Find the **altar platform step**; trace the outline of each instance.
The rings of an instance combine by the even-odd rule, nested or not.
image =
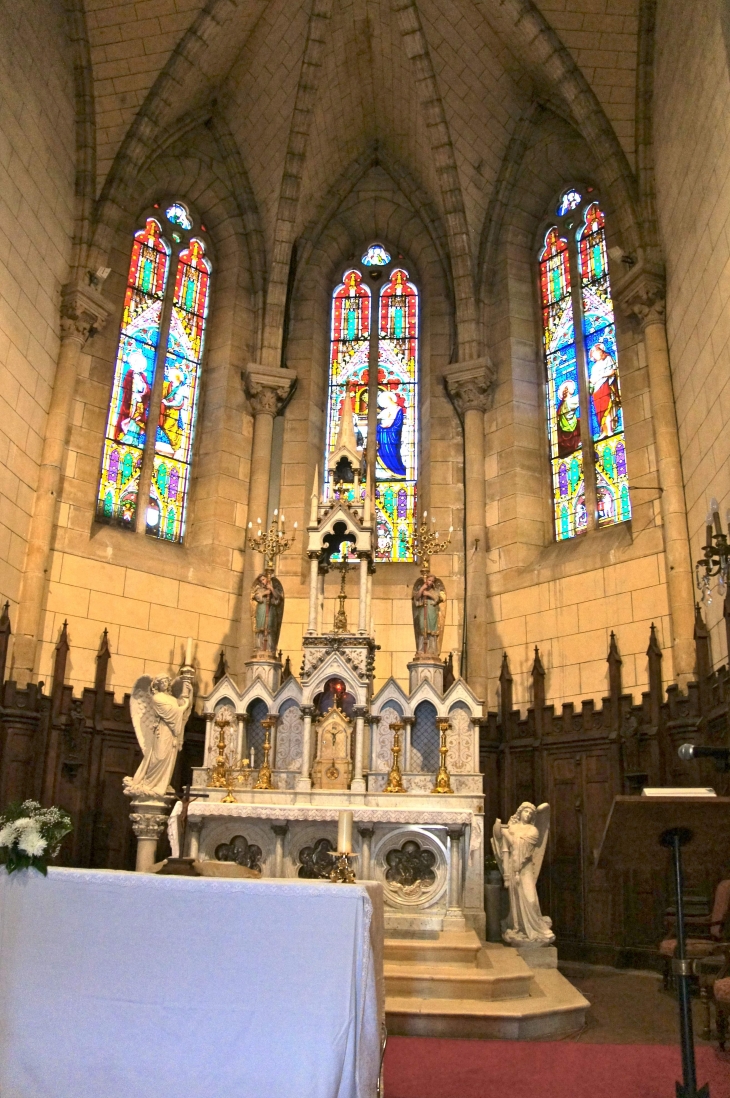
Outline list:
[[[542,1039],[561,1036],[578,1030],[583,1026],[589,1003],[556,969],[531,969],[511,948],[498,944],[481,945],[474,931],[459,935],[441,934],[438,940],[385,939],[386,1022],[389,1034],[411,1036],[491,1038],[500,1039]],[[410,949],[411,963],[405,958]],[[444,963],[445,955],[454,959]]]

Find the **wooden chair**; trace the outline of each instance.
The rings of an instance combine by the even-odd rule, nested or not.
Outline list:
[[[730,878],[720,882],[716,888],[711,912],[707,911],[706,901],[699,897],[688,896],[688,910],[685,918],[686,936],[686,954],[689,960],[698,961],[721,951],[721,944],[726,938],[726,926],[730,909]],[[673,986],[671,963],[676,951],[676,937],[670,937],[672,933],[676,934],[675,913],[669,912],[667,918],[667,937],[659,944],[659,953],[664,961],[664,988],[668,989]]]

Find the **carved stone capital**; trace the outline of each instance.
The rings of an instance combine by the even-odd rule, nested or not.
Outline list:
[[[271,830],[275,836],[283,838],[287,833],[289,829],[289,823],[284,823],[282,824],[275,824],[271,825]]]
[[[276,416],[291,393],[296,377],[294,372],[285,368],[274,368],[252,363],[247,366],[245,374],[245,389],[255,415],[264,414]]]
[[[366,719],[368,716],[368,710],[367,706],[353,706],[352,713],[355,718],[361,718]]]
[[[111,311],[111,304],[93,287],[70,283],[63,287],[60,314],[60,320],[62,340],[75,339],[83,345],[89,337],[102,329]]]
[[[135,836],[139,839],[159,839],[162,834],[167,822],[167,816],[163,815],[152,815],[147,813],[131,812],[130,818]]]
[[[374,834],[374,827],[370,826],[359,826],[357,829],[359,834],[363,840],[373,839],[372,838]]]
[[[489,358],[485,357],[467,362],[455,363],[448,366],[444,372],[444,377],[449,394],[462,417],[466,411],[475,410],[485,412],[491,404],[496,374],[495,369]]]
[[[621,310],[626,316],[637,318],[643,329],[652,324],[663,324],[665,320],[665,281],[662,273],[647,267],[640,263],[614,284],[614,296]]]
[[[461,840],[465,831],[464,825],[456,826],[451,824],[448,828],[448,835],[451,840],[455,842]]]

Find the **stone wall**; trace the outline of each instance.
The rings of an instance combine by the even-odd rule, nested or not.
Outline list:
[[[658,216],[667,270],[667,326],[686,492],[692,560],[700,556],[706,513],[711,496],[718,499],[723,520],[730,505],[730,311],[730,234],[727,229],[730,206],[730,140],[727,123],[730,110],[730,82],[722,0],[700,0],[688,7],[675,0],[668,0],[658,8],[654,132]],[[707,611],[716,666],[728,660],[721,621],[722,601],[716,597]]]
[[[21,3],[3,0],[0,4],[0,208],[0,393],[3,411],[0,420],[0,596],[15,606],[18,596],[59,343],[60,288],[68,280],[74,215],[75,113],[71,57],[62,2],[31,0]]]

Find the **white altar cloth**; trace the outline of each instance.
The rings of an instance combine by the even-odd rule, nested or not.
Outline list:
[[[382,889],[376,884],[337,885],[320,882],[194,878],[102,871],[50,868],[47,880],[34,871],[0,875],[0,1096],[10,1098],[375,1098],[384,1005],[382,974]]]

